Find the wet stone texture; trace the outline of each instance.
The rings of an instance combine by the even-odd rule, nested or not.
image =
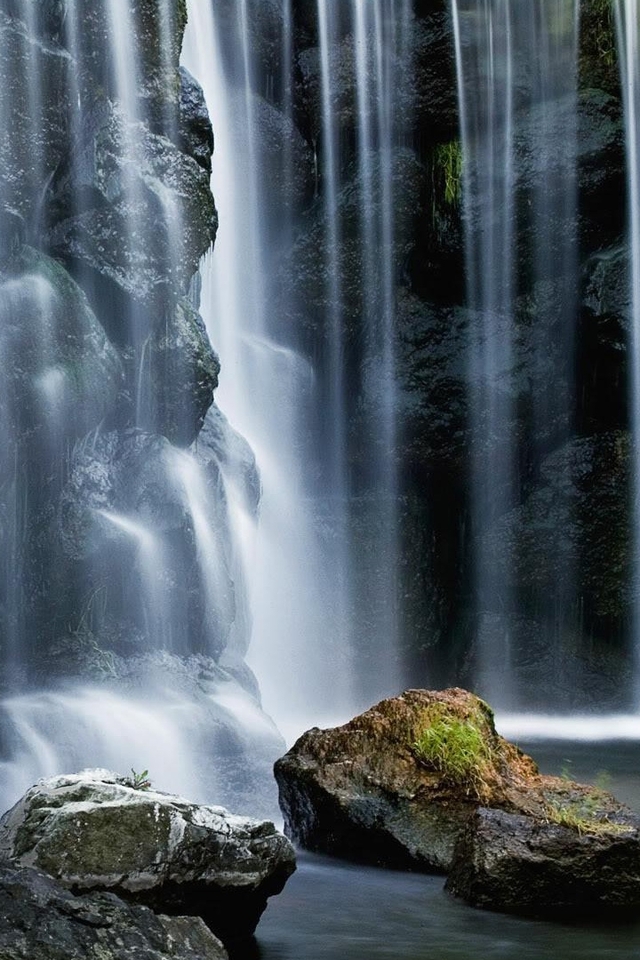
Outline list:
[[[133,903],[147,906],[160,913],[197,915],[225,941],[251,936],[270,896],[279,893],[296,866],[292,845],[271,823],[232,815],[222,807],[200,806],[174,796],[136,787],[133,781],[102,771],[87,771],[81,775],[63,776],[40,781],[0,820],[0,854],[20,865],[41,869],[74,892],[109,891]]]
[[[0,862],[0,955],[7,960],[85,960],[90,956],[104,960],[226,960],[227,954],[221,943],[199,918],[156,915],[148,908],[127,903],[110,893],[75,896],[60,883],[33,868],[18,868],[7,862]]]

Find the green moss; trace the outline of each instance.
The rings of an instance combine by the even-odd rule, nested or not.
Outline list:
[[[586,833],[595,834],[619,834],[627,832],[633,828],[627,825],[611,821],[608,817],[604,806],[606,799],[602,791],[596,789],[579,797],[552,797],[547,800],[546,809],[547,818],[550,822],[576,831],[581,835]]]

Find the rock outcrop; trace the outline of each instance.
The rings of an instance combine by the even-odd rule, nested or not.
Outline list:
[[[38,782],[0,821],[0,855],[19,865],[41,869],[75,893],[106,891],[164,914],[199,916],[224,942],[251,936],[270,896],[279,893],[296,865],[292,846],[272,823],[236,816],[220,807],[200,806],[174,796],[156,792],[136,778],[120,778],[105,771],[87,771],[81,775],[62,776]]]
[[[3,861],[0,865],[0,953],[5,960],[85,960],[89,957],[98,957],[102,960],[227,960],[227,953],[221,943],[199,918],[157,915],[148,908],[126,903],[112,893],[75,896],[61,884],[39,871],[31,868],[20,868]]]
[[[580,824],[578,820],[571,826],[498,810],[479,809],[471,820],[456,849],[453,863],[445,888],[474,906],[519,914],[567,919],[573,916],[605,916],[610,919],[621,914],[637,914],[640,909],[640,818],[619,812],[614,818]],[[588,820],[588,806],[582,801],[583,817]]]
[[[563,911],[588,914],[595,909],[637,910],[640,905],[640,819],[603,790],[540,774],[534,761],[496,733],[492,712],[485,702],[461,689],[440,691],[410,690],[398,697],[385,700],[343,726],[328,730],[313,729],[304,734],[275,767],[287,835],[308,849],[395,868],[449,872],[448,889],[473,904],[513,912],[553,916]]]

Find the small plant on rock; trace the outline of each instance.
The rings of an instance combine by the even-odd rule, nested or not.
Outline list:
[[[124,778],[124,784],[136,790],[148,790],[152,787],[152,782],[148,777],[148,769],[138,773],[131,767],[131,776]]]
[[[546,815],[549,822],[577,831],[581,835],[586,833],[595,834],[614,834],[623,833],[632,829],[629,825],[610,820],[607,808],[607,795],[600,789],[594,786],[593,790],[581,794],[553,796],[548,797],[546,804]]]
[[[479,796],[485,783],[492,757],[491,749],[481,728],[473,720],[442,715],[435,717],[423,730],[413,744],[413,751],[419,763],[440,773],[443,779],[456,786],[464,788],[468,794]]]

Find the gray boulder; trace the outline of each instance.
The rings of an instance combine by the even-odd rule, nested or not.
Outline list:
[[[79,775],[61,776],[40,781],[0,820],[0,854],[23,866],[33,866],[48,873],[74,892],[107,891],[165,914],[200,916],[223,941],[251,935],[271,895],[278,894],[295,868],[294,848],[272,823],[232,815],[222,807],[196,805],[181,798],[153,791],[137,779],[120,778],[106,771],[87,771]]]
[[[640,907],[640,819],[630,814],[620,814],[600,821],[594,829],[582,829],[497,810],[479,809],[457,846],[445,888],[475,906],[515,913],[563,918],[637,912]]]
[[[111,893],[75,896],[56,881],[35,869],[20,868],[4,863],[0,865],[0,956],[5,960],[83,960],[89,957],[98,957],[102,960],[227,960],[227,954],[223,946],[199,918],[158,916],[147,908],[126,903]]]

